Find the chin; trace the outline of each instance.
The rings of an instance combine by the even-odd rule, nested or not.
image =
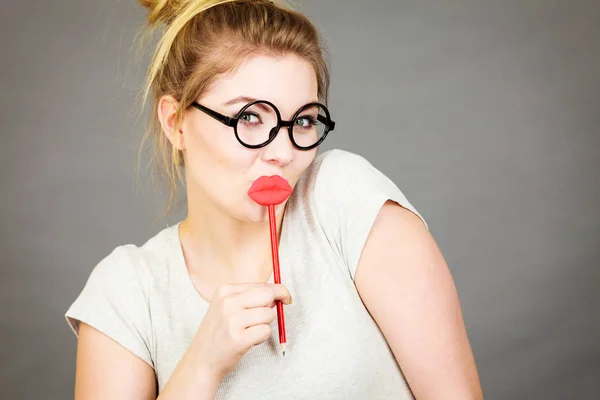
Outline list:
[[[240,216],[243,221],[251,223],[264,224],[269,224],[269,219],[268,208],[265,206],[261,206],[250,200],[247,205],[244,206],[244,212]],[[280,204],[275,206],[275,211],[278,216],[283,212],[285,205],[288,201],[284,201],[284,202]]]
[[[251,200],[245,203],[242,212],[239,214],[239,218],[245,222],[252,223],[260,224],[264,223],[268,223],[268,211],[267,207],[261,206]]]

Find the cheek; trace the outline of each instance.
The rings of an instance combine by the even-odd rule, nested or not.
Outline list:
[[[231,163],[234,159],[233,154],[236,149],[236,140],[233,131],[228,127],[208,121],[201,124],[197,123],[188,125],[185,135],[186,154],[188,158],[188,163],[190,167],[197,165],[210,169],[217,169],[221,166],[225,166]]]
[[[230,192],[236,185],[237,181],[244,181],[245,173],[251,168],[256,158],[256,152],[242,146],[237,140],[232,129],[224,126],[213,126],[213,124],[207,124],[202,130],[197,126],[190,126],[185,138],[186,144],[187,171],[192,184],[196,183],[204,186],[206,191]]]

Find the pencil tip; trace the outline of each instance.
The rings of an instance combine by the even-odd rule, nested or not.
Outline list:
[[[283,356],[285,356],[286,350],[286,343],[281,343],[280,345],[282,352]]]

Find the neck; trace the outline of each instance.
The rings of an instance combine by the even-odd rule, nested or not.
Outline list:
[[[239,220],[209,202],[193,201],[188,194],[188,205],[188,214],[180,227],[180,235],[188,269],[193,274],[197,273],[208,274],[216,279],[228,282],[240,282],[263,281],[267,280],[272,270],[271,257],[270,228],[268,218],[268,208],[264,207],[264,218],[262,223],[253,223]],[[283,220],[283,207],[276,208],[276,223],[278,236],[280,233]]]

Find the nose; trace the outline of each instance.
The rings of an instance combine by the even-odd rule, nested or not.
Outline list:
[[[268,162],[277,164],[281,166],[284,166],[288,164],[292,161],[294,152],[294,147],[289,137],[287,127],[281,127],[275,139],[264,148],[263,155],[263,159]],[[273,135],[276,132],[272,132]]]

